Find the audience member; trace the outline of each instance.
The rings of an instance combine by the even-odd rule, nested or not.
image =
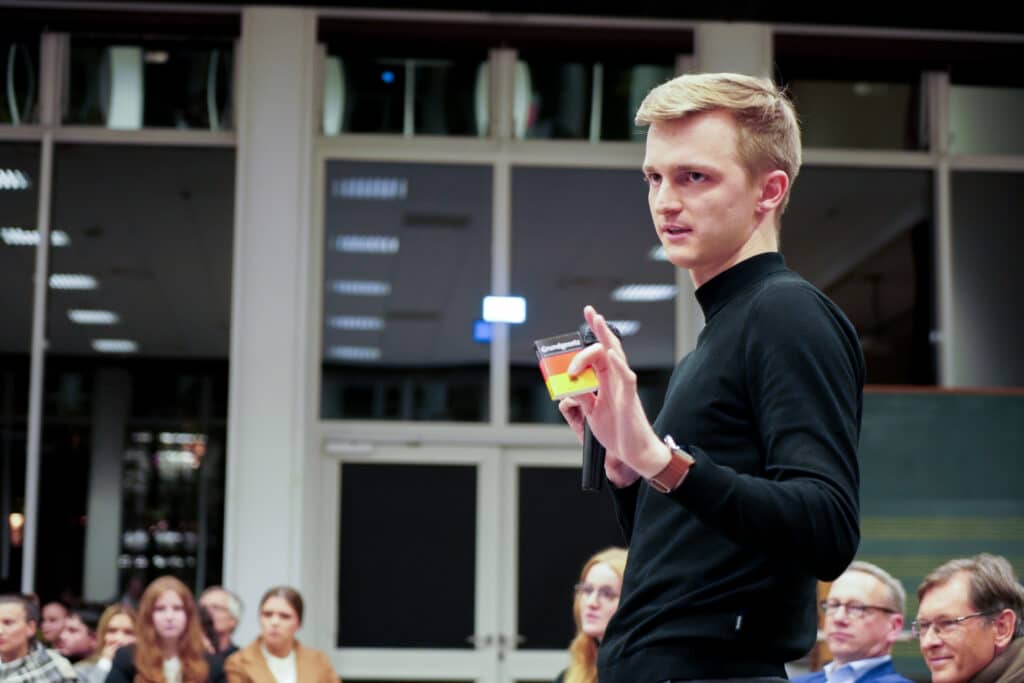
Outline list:
[[[190,590],[178,578],[164,576],[154,580],[143,592],[136,624],[136,643],[118,648],[106,683],[219,683],[224,680],[219,660],[206,652],[203,646],[196,602]]]
[[[326,655],[320,651],[301,645],[295,636],[302,623],[303,613],[303,600],[298,591],[286,586],[273,587],[265,593],[259,603],[260,636],[251,643],[230,656],[224,663],[227,683],[341,683]]]
[[[573,615],[576,625],[576,634],[569,647],[570,665],[555,680],[560,683],[597,683],[597,651],[609,621],[617,608],[628,554],[623,548],[611,547],[594,555],[583,565],[579,581],[574,590]]]
[[[954,559],[940,566],[925,577],[918,589],[919,605],[917,618],[912,625],[912,632],[919,640],[920,649],[931,674],[932,683],[1024,683],[1024,603],[1024,590],[1015,577],[1010,563],[1002,557],[984,553],[968,558]]]

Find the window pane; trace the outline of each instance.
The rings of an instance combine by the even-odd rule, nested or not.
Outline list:
[[[343,132],[467,136],[485,135],[487,131],[488,84],[485,53],[476,56],[403,58],[365,57],[356,54],[332,54],[326,64],[324,132],[328,134]]]
[[[921,125],[922,120],[920,88],[915,84],[862,81],[794,80],[787,85],[802,123],[803,143],[805,147],[876,149],[925,149],[927,144]]]
[[[576,330],[583,321],[583,305],[592,304],[610,320],[620,323],[630,364],[639,376],[640,395],[649,417],[653,420],[659,410],[669,376],[676,362],[674,348],[675,322],[674,301],[675,269],[671,264],[651,257],[659,243],[649,215],[640,170],[604,170],[553,168],[515,168],[512,175],[512,292],[527,299],[528,315],[526,323],[513,326],[510,335],[511,374],[510,419],[515,422],[563,422],[555,404],[550,400],[537,364],[532,341]],[[654,284],[668,287],[668,298],[656,301],[615,301],[612,292],[625,284]]]
[[[39,36],[13,38],[0,35],[0,77],[0,125],[15,125],[36,123],[38,115],[39,77]],[[0,193],[4,183],[0,180]]]
[[[341,483],[338,647],[363,647],[472,648],[467,638],[474,633],[476,530],[476,467],[466,466],[344,464],[340,467]]]
[[[650,90],[675,76],[671,63],[661,64],[639,64],[635,65],[607,64],[602,65],[601,129],[600,138],[604,140],[645,140],[646,129],[637,127],[634,122],[636,112],[642,100]]]
[[[4,323],[0,328],[0,584],[16,588],[21,581],[22,539],[10,528],[11,513],[24,514],[25,463],[26,459],[31,328],[37,235],[36,228],[40,149],[37,144],[0,142],[0,251],[0,310],[4,310]]]
[[[1019,264],[1019,255],[1024,244],[1019,225],[1024,212],[1024,175],[1017,173],[954,172],[953,177],[953,256],[954,310],[953,314],[956,355],[953,383],[958,386],[1024,387],[1024,359],[1020,351],[1020,340],[1024,334],[1024,317],[1020,297],[1024,281]]]
[[[517,71],[516,91],[528,93],[528,107],[525,113],[525,136],[517,129],[517,136],[529,138],[560,139],[585,139],[589,138],[593,83],[593,64],[589,62],[556,62],[528,58],[521,62]]]
[[[194,587],[219,581],[221,565],[233,218],[234,150],[216,148],[170,148],[68,144],[55,149],[53,223],[67,233],[67,245],[51,248],[51,282],[47,314],[48,357],[45,376],[40,499],[40,538],[64,538],[62,545],[41,544],[36,585],[46,598],[63,594],[106,602],[159,574],[173,573]]]
[[[591,555],[609,546],[624,546],[624,539],[615,517],[609,492],[585,493],[580,490],[580,468],[523,467],[519,472],[518,548],[519,552],[518,581],[518,634],[526,638],[519,644],[521,649],[566,649],[575,632],[572,610],[574,585],[584,564]]]
[[[1024,89],[1017,89],[959,85],[953,84],[950,89],[950,151],[959,154],[1024,154],[1024,134],[1019,123],[1024,117]]]
[[[475,422],[488,420],[489,346],[473,341],[474,320],[480,316],[481,300],[490,290],[491,232],[491,167],[462,165],[329,161],[327,167],[324,256],[323,337],[321,415],[323,419],[352,418],[463,421]]]
[[[64,120],[68,124],[99,125],[120,129],[137,129],[143,127],[219,130],[232,128],[233,45],[230,41],[184,42],[126,39],[117,43],[73,36],[71,42],[71,56],[68,100]]]
[[[935,327],[934,232],[932,213],[931,174],[926,171],[804,167],[795,185],[791,202],[782,220],[781,247],[788,264],[832,298],[843,310],[859,332],[867,363],[868,384],[936,384],[936,355],[929,335]]]

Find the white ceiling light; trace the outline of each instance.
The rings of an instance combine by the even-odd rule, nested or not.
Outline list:
[[[92,347],[95,351],[105,353],[133,353],[138,351],[138,343],[132,340],[124,339],[94,339],[92,342]]]
[[[68,311],[68,316],[71,321],[79,324],[96,325],[111,325],[119,322],[119,317],[115,312],[104,310],[76,309],[72,309]]]
[[[357,316],[340,315],[329,318],[328,325],[334,329],[364,331],[374,331],[383,329],[384,325],[384,321],[381,317],[367,316]]]
[[[483,300],[482,317],[487,322],[500,322],[516,324],[524,322],[526,318],[526,298],[515,296],[485,296]]]
[[[332,359],[339,360],[362,361],[376,361],[380,359],[381,355],[380,349],[376,347],[358,346],[332,346],[327,351],[327,356]]]
[[[676,286],[660,284],[631,284],[618,287],[611,294],[612,300],[623,302],[644,302],[661,301],[673,299],[676,294]]]
[[[16,169],[6,169],[0,168],[0,190],[26,190],[32,185],[27,175],[21,171]]]
[[[359,296],[387,296],[391,291],[391,287],[390,283],[382,281],[362,280],[333,280],[330,284],[331,291],[337,294]]]
[[[372,177],[353,177],[331,181],[331,196],[349,199],[388,200],[406,199],[408,190],[408,181],[404,178]]]
[[[39,243],[39,232],[35,230],[26,229],[18,227],[4,227],[0,229],[0,237],[8,246],[33,246]],[[70,238],[64,231],[58,230],[52,230],[50,233],[50,242],[52,246],[59,247],[63,247],[70,244]]]
[[[658,261],[669,261],[663,245],[658,245],[651,248],[648,255],[651,260]]]
[[[55,273],[50,275],[49,282],[50,288],[60,290],[91,290],[98,288],[98,282],[96,278],[90,275],[82,274],[67,274]]]
[[[641,326],[640,321],[634,320],[609,320],[608,323],[614,325],[619,331],[622,336],[628,336],[635,335],[639,330]]]
[[[334,246],[337,251],[353,253],[384,254],[393,254],[399,251],[399,238],[395,236],[375,235],[340,235],[335,239]]]

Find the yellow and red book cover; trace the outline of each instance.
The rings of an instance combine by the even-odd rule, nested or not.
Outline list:
[[[585,347],[582,336],[577,332],[536,340],[534,344],[539,361],[539,366],[551,399],[555,400],[583,393],[595,391],[598,387],[598,379],[593,369],[589,367],[574,379],[570,378],[567,372],[568,367],[574,356]]]

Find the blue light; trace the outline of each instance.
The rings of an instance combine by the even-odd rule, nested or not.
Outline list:
[[[483,343],[490,343],[492,339],[492,327],[491,323],[481,320],[475,320],[473,326],[473,338],[474,342]]]
[[[381,73],[381,80],[385,83],[389,84],[395,81],[395,75],[393,71],[387,70]]]

